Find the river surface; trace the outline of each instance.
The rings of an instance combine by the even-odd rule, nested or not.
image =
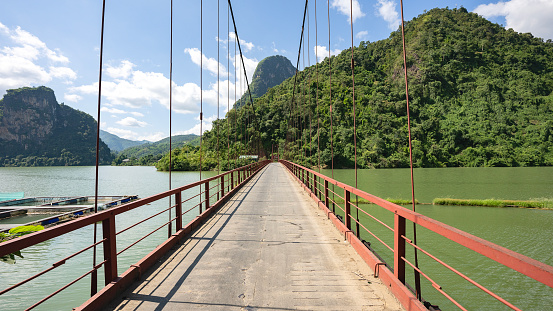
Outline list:
[[[553,265],[553,211],[512,208],[497,208],[418,205],[417,211],[435,219],[550,265]],[[525,200],[540,198],[553,198],[553,168],[470,168],[414,169],[416,197],[420,202],[430,202],[437,197],[468,199],[502,199]],[[550,310],[553,303],[553,289],[536,282],[448,240],[419,227],[417,232],[418,244],[431,253],[524,310]],[[25,192],[25,196],[81,196],[94,194],[94,167],[38,167],[34,168],[0,168],[0,192]],[[93,237],[92,225],[72,233],[23,250],[24,259],[19,259],[15,265],[0,263],[0,290],[5,288],[47,268],[60,259],[91,244]],[[91,252],[85,252],[58,268],[1,297],[2,310],[19,310],[36,302],[91,269],[92,261]],[[100,167],[99,195],[138,195],[143,198],[169,189],[168,172],[158,172],[152,167]],[[419,252],[419,265],[449,294],[469,309],[502,310],[506,308]],[[384,198],[407,199],[411,197],[409,169],[358,170],[358,188]],[[68,310],[79,305],[90,296],[90,278],[86,277],[36,309],[41,310]],[[118,269],[121,274],[166,238],[167,230],[160,230],[120,256]],[[135,209],[128,215],[116,217],[118,230],[166,208],[170,202],[165,201]],[[130,230],[118,236],[117,250],[121,250],[139,237],[168,220],[166,214],[151,220],[139,228]],[[429,282],[423,279],[422,296],[445,310],[456,310],[455,306],[446,300],[432,288]],[[393,240],[389,230],[360,214],[361,222],[393,247]],[[199,172],[173,172],[173,188],[199,180]],[[362,208],[393,227],[393,215],[374,205],[362,205]],[[363,232],[361,237],[371,242],[373,247],[387,261],[391,263],[391,252],[368,234]],[[354,170],[334,170],[334,178],[351,185],[355,185]],[[408,260],[413,260],[413,250],[408,247]],[[202,177],[214,176],[216,172],[203,172]],[[99,271],[99,283],[103,283],[103,271]],[[412,236],[412,226],[408,226],[408,235]],[[414,284],[412,275],[408,274],[410,283]],[[333,175],[327,169],[324,174]]]

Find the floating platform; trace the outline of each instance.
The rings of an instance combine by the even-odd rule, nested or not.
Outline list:
[[[94,196],[83,196],[81,197],[37,197],[18,199],[1,202],[0,203],[0,232],[6,231],[14,227],[25,225],[39,225],[46,226],[67,221],[72,219],[94,211]],[[137,195],[129,196],[98,196],[98,210],[103,210],[138,199]],[[35,215],[44,215],[44,218],[21,224],[3,223],[1,221],[15,217],[34,214]]]

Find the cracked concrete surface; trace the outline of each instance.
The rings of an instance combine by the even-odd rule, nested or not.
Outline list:
[[[349,245],[287,172],[281,164],[271,163],[257,175],[233,198],[187,240],[142,278],[141,282],[130,289],[109,307],[113,310],[343,310],[404,310],[398,302]]]

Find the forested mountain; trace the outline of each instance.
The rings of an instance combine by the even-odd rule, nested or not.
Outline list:
[[[529,33],[519,33],[490,22],[476,14],[460,9],[433,9],[406,23],[406,42],[414,155],[416,167],[472,166],[530,166],[553,165],[553,42],[534,37]],[[228,129],[226,119],[215,123],[214,128],[220,127],[220,150],[226,150],[226,138],[229,130],[233,148],[230,157],[245,153],[244,141],[252,153],[256,152],[258,140],[262,154],[270,153],[275,143],[286,157],[307,165],[316,165],[318,161],[317,145],[320,141],[320,165],[329,166],[331,162],[331,113],[332,117],[332,142],[335,167],[354,167],[353,111],[351,67],[351,50],[347,50],[299,73],[296,94],[292,97],[293,79],[289,79],[280,85],[272,88],[255,102],[257,123],[250,109],[233,109],[226,115],[232,128]],[[357,131],[357,157],[359,167],[407,167],[409,163],[405,84],[404,80],[401,31],[392,32],[389,38],[375,42],[362,42],[354,48],[356,121]],[[204,157],[216,157],[216,130],[205,133],[205,149],[209,150]],[[190,152],[178,152],[174,166]],[[228,154],[224,152],[220,155],[224,160]],[[332,70],[332,89],[329,82]],[[316,82],[316,70],[320,78]]]
[[[295,68],[287,58],[283,56],[277,55],[264,58],[261,62],[259,62],[254,72],[252,80],[250,84],[250,91],[253,100],[262,96],[266,93],[268,89],[280,84],[285,80],[295,74]],[[247,91],[234,105],[235,108],[239,108],[251,102],[250,101],[249,93]],[[248,89],[244,80],[243,84],[245,89]]]
[[[96,160],[96,137],[97,123],[90,115],[57,102],[52,89],[42,86],[34,88],[26,87],[18,89],[8,90],[0,102],[0,166],[56,166],[79,165],[94,165]],[[100,141],[100,164],[109,164],[112,160],[112,155],[106,144]]]
[[[100,138],[107,144],[111,151],[115,152],[119,152],[127,148],[144,144],[151,142],[145,140],[141,141],[135,141],[123,138],[105,131],[100,130]]]
[[[158,161],[169,149],[169,139],[168,137],[156,142],[150,142],[127,148],[120,152],[113,162],[114,165],[151,165]],[[199,136],[194,134],[188,134],[186,135],[178,135],[172,136],[171,147],[174,148],[179,148],[185,145],[197,146],[199,143]],[[129,159],[129,161],[122,162],[126,159]]]

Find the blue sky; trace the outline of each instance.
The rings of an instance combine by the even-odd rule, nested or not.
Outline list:
[[[54,89],[58,101],[88,113],[96,118],[101,16],[102,0],[59,0],[53,1],[20,0],[3,2],[0,14],[0,97],[6,89],[44,85]],[[169,135],[169,109],[170,0],[107,0],[105,28],[101,128],[126,139],[156,141]],[[235,74],[234,57],[234,36],[229,37],[227,29],[227,1],[220,0],[219,57],[218,62],[217,17],[217,0],[203,0],[203,88],[200,89],[200,1],[174,0],[173,61],[173,134],[199,133],[200,92],[203,96],[204,130],[211,128],[211,121],[217,118],[217,101],[221,118],[227,110],[227,102],[233,103],[235,89],[237,99],[245,90],[245,82],[240,83],[240,74]],[[296,63],[304,4],[301,0],[236,0],[232,3],[250,82],[257,63],[267,56],[282,55]],[[404,5],[405,20],[409,20],[425,11],[437,7],[464,7],[483,16],[492,21],[519,32],[528,32],[545,39],[553,39],[553,0],[468,0],[444,1],[422,0],[413,1],[405,0]],[[331,44],[328,48],[327,1],[317,0],[318,40],[315,44],[315,0],[310,0],[309,9],[309,64],[314,64],[316,48],[320,57],[349,48],[350,42],[349,13],[349,0],[330,0]],[[354,0],[354,42],[382,40],[400,25],[399,0]],[[230,43],[230,60],[226,55]],[[217,78],[218,67],[220,72],[219,85]]]

